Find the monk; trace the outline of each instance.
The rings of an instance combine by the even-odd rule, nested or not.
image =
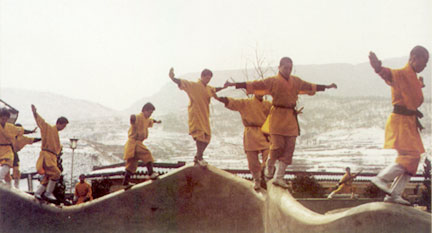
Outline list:
[[[237,99],[226,97],[217,97],[216,99],[225,104],[225,107],[231,110],[239,112],[244,126],[244,134],[243,138],[244,150],[246,154],[248,163],[248,167],[252,175],[254,182],[254,189],[258,191],[261,187],[261,179],[263,170],[268,157],[270,144],[268,139],[268,135],[266,135],[260,130],[265,121],[270,111],[271,105],[270,101],[263,100],[263,95],[254,95],[254,97],[246,99]],[[262,164],[259,159],[259,154],[262,154]]]
[[[38,159],[36,163],[36,169],[39,174],[44,175],[40,185],[38,187],[34,194],[35,198],[42,199],[42,194],[50,201],[55,201],[57,200],[53,193],[55,186],[61,175],[61,172],[57,164],[57,156],[61,153],[62,149],[62,145],[60,143],[59,135],[59,131],[61,131],[66,127],[69,122],[66,117],[59,117],[57,120],[55,125],[50,125],[39,115],[35,106],[31,105],[32,112],[36,122],[40,130],[42,144],[41,147],[41,151]]]
[[[341,192],[347,192],[347,191],[351,193],[351,199],[354,199],[355,197],[354,192],[354,188],[352,184],[354,179],[358,176],[359,173],[355,174],[352,174],[350,168],[351,167],[346,167],[344,176],[339,181],[337,189],[332,192],[328,195],[328,199],[332,199],[335,194]]]
[[[300,130],[297,118],[298,111],[296,108],[296,103],[299,94],[306,94],[313,95],[318,91],[323,91],[329,88],[337,88],[336,84],[326,85],[318,85],[306,82],[302,80],[298,77],[291,74],[293,63],[290,57],[283,57],[280,61],[278,75],[261,80],[256,80],[251,82],[237,83],[226,82],[224,87],[233,86],[237,88],[245,88],[247,93],[264,94],[270,94],[272,97],[272,107],[266,122],[263,126],[263,131],[270,133],[270,156],[266,164],[265,173],[266,180],[272,179],[275,172],[275,162],[279,161],[276,173],[276,177],[273,181],[274,184],[283,188],[289,188],[284,179],[285,168],[292,163],[292,159],[295,146],[296,137],[300,134]]]
[[[18,154],[19,150],[20,151],[27,145],[33,144],[33,143],[41,141],[41,138],[37,138],[22,136],[24,135],[20,135],[15,138],[13,145],[14,155],[12,178],[9,174],[6,177],[6,182],[10,182],[13,178],[14,182],[14,187],[19,190],[19,185],[21,174],[19,168],[19,164],[20,160]],[[36,131],[36,127],[34,130],[28,130],[24,129],[24,134],[28,134],[33,133]],[[22,129],[22,124],[16,124],[17,127],[21,127]]]
[[[402,69],[393,69],[382,67],[382,63],[372,51],[369,55],[370,64],[375,71],[391,88],[393,110],[388,119],[385,128],[385,137],[384,148],[389,149],[395,149],[398,154],[394,163],[383,169],[377,176],[372,179],[372,183],[388,194],[383,201],[409,205],[410,203],[402,198],[402,194],[405,187],[409,182],[411,177],[416,174],[421,154],[425,152],[419,131],[423,128],[418,120],[423,116],[418,110],[424,100],[422,89],[424,86],[423,79],[417,77],[417,73],[422,72],[426,66],[429,59],[429,53],[427,49],[421,46],[416,46],[411,50],[408,62]],[[390,188],[388,184],[393,181]]]
[[[201,72],[201,78],[196,82],[175,78],[174,69],[171,67],[169,74],[170,79],[177,84],[180,89],[185,91],[188,94],[190,101],[188,108],[188,117],[189,133],[195,141],[197,150],[194,160],[195,165],[206,166],[207,162],[203,158],[204,152],[210,141],[211,137],[209,105],[210,103],[211,97],[215,97],[215,93],[225,88],[226,87],[219,88],[215,88],[209,85],[208,85],[213,75],[212,71],[205,69]]]
[[[85,175],[83,174],[82,173],[79,177],[80,181],[75,187],[74,200],[75,204],[78,204],[93,200],[92,194],[92,190],[91,185],[86,182],[85,181]]]
[[[153,172],[153,167],[154,159],[150,151],[142,142],[148,137],[148,128],[152,127],[154,123],[161,123],[161,121],[155,120],[150,118],[155,108],[152,103],[146,103],[142,108],[141,113],[134,115],[130,115],[130,127],[128,133],[128,139],[125,146],[124,153],[124,159],[126,162],[125,171],[126,169],[125,176],[123,181],[123,185],[129,185],[129,181],[131,176],[136,172],[138,165],[139,160],[145,163],[148,171],[148,175],[150,179],[157,179],[158,174]]]
[[[6,109],[1,109],[0,112],[0,183],[3,183],[4,179],[8,175],[10,170],[13,166],[14,158],[13,144],[17,136],[23,135],[24,131],[22,127],[18,127],[13,124],[7,122],[10,117],[10,112]]]

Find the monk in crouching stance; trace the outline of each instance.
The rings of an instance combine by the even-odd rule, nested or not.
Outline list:
[[[136,172],[138,165],[138,161],[140,160],[145,163],[148,171],[148,175],[150,179],[157,179],[158,174],[153,172],[153,165],[154,159],[150,151],[142,142],[148,137],[148,128],[152,127],[154,123],[162,123],[151,118],[150,117],[155,109],[152,103],[146,103],[143,107],[141,113],[134,115],[130,115],[130,127],[128,133],[128,139],[125,146],[124,153],[124,159],[126,162],[125,170],[126,170],[125,176],[123,181],[123,185],[129,185],[129,181],[131,176]]]

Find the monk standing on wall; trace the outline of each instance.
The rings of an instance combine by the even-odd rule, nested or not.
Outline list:
[[[261,179],[263,170],[268,157],[270,144],[267,136],[262,132],[261,128],[265,121],[270,111],[271,105],[269,101],[264,100],[262,95],[255,95],[254,97],[246,99],[237,99],[226,97],[217,97],[216,99],[225,104],[225,107],[231,110],[239,112],[245,129],[243,138],[244,150],[246,154],[248,163],[248,167],[252,175],[254,182],[254,189],[258,191],[261,187]],[[259,159],[259,154],[262,154],[262,164]]]
[[[279,161],[275,179],[273,180],[273,184],[285,188],[289,188],[284,180],[285,168],[292,163],[292,159],[295,146],[296,138],[300,133],[297,117],[298,112],[296,108],[296,104],[299,94],[306,94],[313,95],[317,91],[323,91],[329,88],[337,88],[336,84],[326,85],[317,85],[306,82],[291,74],[293,63],[290,57],[284,57],[280,60],[279,71],[276,76],[250,82],[242,83],[234,83],[226,82],[224,87],[233,86],[237,88],[245,88],[248,93],[270,94],[272,97],[272,107],[268,119],[268,129],[266,129],[267,124],[264,124],[263,129],[264,132],[268,131],[270,135],[270,156],[267,162],[265,172],[266,179],[272,179],[275,172],[275,164],[277,160]]]
[[[370,64],[378,75],[391,87],[393,111],[388,118],[385,128],[385,139],[384,148],[396,150],[398,154],[394,164],[388,166],[372,179],[372,183],[388,194],[383,201],[388,202],[393,202],[401,204],[409,205],[410,203],[401,197],[405,186],[409,183],[411,176],[415,175],[417,170],[420,159],[420,155],[425,152],[419,131],[423,128],[418,119],[423,116],[418,110],[424,100],[422,90],[424,86],[423,79],[417,77],[417,73],[423,71],[426,66],[429,59],[429,53],[427,49],[421,46],[416,46],[411,50],[409,60],[405,67],[401,69],[390,69],[382,66],[381,62],[373,52],[369,53]],[[390,188],[388,184],[393,181]]]
[[[128,131],[128,139],[125,146],[124,151],[124,159],[126,163],[125,167],[126,173],[123,181],[123,185],[129,185],[130,178],[136,171],[140,160],[146,164],[148,175],[150,179],[156,179],[159,175],[153,171],[153,167],[154,159],[150,150],[142,142],[149,137],[148,128],[152,127],[154,123],[161,123],[161,121],[155,120],[150,117],[155,109],[154,105],[151,103],[146,103],[142,108],[141,113],[134,115],[130,115],[130,127]]]
[[[45,122],[45,120],[39,115],[35,106],[31,104],[31,108],[36,122],[38,127],[40,128],[40,132],[42,141],[41,150],[39,157],[36,163],[36,169],[39,174],[44,175],[40,185],[35,192],[34,195],[36,198],[41,199],[43,193],[46,198],[51,201],[55,201],[57,200],[53,193],[55,186],[61,175],[61,172],[57,164],[57,155],[61,154],[62,147],[60,143],[59,135],[59,131],[63,130],[69,122],[65,117],[59,117],[57,120],[56,125],[53,126]]]
[[[11,123],[7,122],[10,117],[10,112],[5,109],[0,109],[0,184],[2,184],[5,177],[9,174],[9,170],[13,167],[14,157],[13,143],[15,142],[15,137],[23,135],[24,131],[23,127],[18,127]]]
[[[206,167],[207,163],[203,158],[204,151],[210,142],[211,136],[209,104],[210,104],[211,97],[215,97],[215,93],[223,89],[224,88],[215,88],[208,85],[213,75],[212,71],[205,69],[201,72],[201,78],[196,82],[189,81],[182,79],[175,78],[174,69],[171,67],[169,74],[170,79],[177,84],[179,88],[187,93],[190,100],[188,108],[188,117],[189,133],[195,141],[197,150],[194,160],[195,164]]]

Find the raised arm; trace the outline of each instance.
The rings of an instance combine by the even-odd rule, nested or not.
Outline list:
[[[180,85],[180,79],[176,78],[175,79],[174,68],[171,68],[169,72],[169,75],[170,79],[178,85]]]
[[[377,57],[375,53],[371,51],[369,54],[369,58],[370,64],[374,70],[382,79],[388,83],[391,83],[392,81],[392,76],[391,72],[389,68],[382,67],[382,63]]]
[[[32,103],[31,107],[33,115],[38,126],[41,130],[42,131],[47,128],[48,123],[46,123],[44,119],[37,113],[37,109],[36,108]]]

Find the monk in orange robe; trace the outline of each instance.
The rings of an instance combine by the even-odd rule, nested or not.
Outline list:
[[[420,159],[420,155],[425,152],[419,131],[422,127],[419,121],[423,114],[417,110],[424,101],[422,90],[424,86],[423,79],[417,77],[417,73],[423,71],[427,64],[429,57],[429,53],[427,49],[421,46],[416,46],[411,50],[409,60],[405,67],[401,69],[393,69],[382,67],[381,62],[372,51],[369,56],[370,64],[378,75],[391,87],[393,111],[388,118],[385,128],[385,139],[384,148],[389,149],[395,149],[398,154],[394,164],[390,165],[384,169],[375,177],[371,180],[374,184],[388,194],[383,201],[388,202],[393,202],[407,205],[411,204],[402,198],[401,196],[406,185],[410,180],[411,176],[416,174],[417,169]],[[390,189],[388,184],[393,181]]]
[[[34,194],[35,198],[41,199],[43,194],[48,200],[53,201],[57,200],[53,193],[55,186],[61,175],[61,172],[57,165],[57,156],[61,153],[62,149],[62,145],[60,143],[59,135],[59,131],[63,130],[69,122],[66,117],[59,117],[57,120],[55,125],[50,125],[39,115],[35,106],[31,104],[32,111],[36,122],[38,127],[39,127],[42,141],[41,144],[41,151],[38,159],[36,163],[36,169],[39,174],[44,175],[44,177]]]
[[[2,184],[4,179],[9,174],[9,170],[13,167],[14,156],[13,145],[16,137],[23,135],[24,131],[22,127],[17,127],[13,124],[7,122],[10,117],[10,112],[5,109],[1,109],[0,112],[0,184]]]
[[[346,172],[342,178],[339,181],[337,189],[332,192],[328,195],[328,199],[332,199],[335,194],[341,192],[350,192],[351,194],[351,199],[353,199],[355,198],[354,193],[354,189],[353,184],[352,186],[354,180],[358,175],[360,173],[355,174],[351,174],[351,172],[350,167],[346,167],[345,172],[346,170]]]
[[[123,185],[129,185],[130,178],[136,171],[140,160],[146,164],[148,175],[150,179],[156,179],[158,175],[153,172],[153,167],[154,159],[150,150],[142,142],[149,137],[148,128],[152,127],[154,123],[161,123],[161,121],[155,120],[150,118],[155,108],[152,103],[146,103],[142,108],[141,113],[134,115],[130,115],[130,127],[128,133],[128,139],[125,146],[124,151],[124,159],[126,163],[125,169],[126,171],[125,176],[123,181]]]
[[[20,160],[19,159],[18,152],[22,150],[26,145],[33,144],[33,143],[41,141],[41,138],[36,138],[28,137],[21,135],[15,137],[15,139],[13,144],[14,156],[13,167],[12,178],[9,174],[5,177],[6,182],[10,183],[13,177],[14,183],[14,187],[18,189],[21,175],[19,168],[19,164]],[[23,129],[24,130],[24,134],[28,134],[33,133],[35,132],[37,128],[33,129],[35,130],[27,130]],[[17,127],[21,127],[22,128],[22,124],[16,124]]]
[[[83,174],[82,173],[79,177],[80,181],[75,187],[74,200],[75,204],[78,204],[93,200],[92,194],[92,190],[91,185],[86,182],[85,181],[85,175]]]
[[[270,101],[263,100],[263,95],[255,95],[254,97],[246,99],[237,99],[226,97],[217,97],[216,99],[225,104],[225,107],[231,110],[239,112],[244,126],[244,135],[243,139],[244,145],[244,150],[247,156],[248,166],[254,181],[254,189],[258,191],[261,187],[261,175],[268,156],[270,143],[269,143],[267,135],[262,132],[261,128],[265,121],[270,111],[271,105]],[[262,156],[262,164],[258,157],[260,153]]]
[[[226,82],[224,86],[236,86],[236,88],[245,88],[247,93],[256,94],[268,94],[272,96],[272,106],[268,118],[268,124],[263,124],[263,131],[270,133],[270,156],[266,164],[265,175],[267,180],[273,178],[275,171],[275,164],[277,160],[279,161],[275,179],[273,180],[273,184],[285,188],[289,188],[284,180],[284,176],[287,165],[291,164],[295,145],[296,138],[300,132],[297,117],[298,112],[296,108],[296,103],[299,94],[305,94],[314,95],[316,91],[323,91],[328,88],[337,88],[336,84],[326,85],[318,85],[306,82],[291,74],[293,63],[289,57],[284,57],[280,60],[279,71],[277,75],[266,79],[243,83],[234,83]]]
[[[209,105],[212,97],[215,97],[215,93],[225,88],[215,88],[209,85],[208,84],[214,74],[209,70],[205,68],[201,73],[201,78],[196,82],[175,78],[174,69],[171,67],[169,74],[170,79],[177,84],[180,89],[186,92],[190,100],[188,108],[188,117],[189,133],[195,141],[197,150],[194,160],[195,164],[206,167],[207,163],[203,158],[204,151],[210,142],[211,136]]]

